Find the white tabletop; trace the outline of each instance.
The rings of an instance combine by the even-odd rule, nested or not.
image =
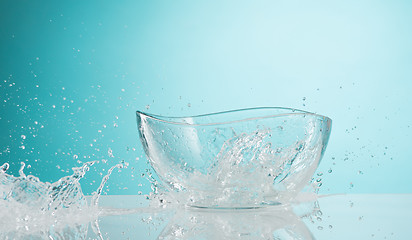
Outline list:
[[[301,204],[292,208],[268,208],[257,210],[223,210],[216,211],[176,208],[155,212],[145,208],[147,203],[142,196],[103,196],[100,205],[105,209],[113,207],[119,208],[137,209],[135,213],[112,216],[99,216],[98,223],[103,239],[393,239],[402,240],[411,239],[412,233],[412,207],[412,194],[352,194],[350,195],[342,195],[320,196],[318,202],[320,212],[315,209],[316,203]],[[89,229],[88,238],[92,239],[96,238],[95,233]]]

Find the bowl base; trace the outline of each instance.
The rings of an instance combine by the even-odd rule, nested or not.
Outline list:
[[[272,202],[268,203],[264,203],[256,205],[248,206],[206,206],[190,205],[186,205],[189,209],[204,210],[223,210],[221,211],[228,210],[248,210],[261,209],[270,207],[274,207],[278,206],[283,205],[282,203],[278,202]]]

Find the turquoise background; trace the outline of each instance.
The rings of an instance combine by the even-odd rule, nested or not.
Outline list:
[[[134,194],[150,192],[150,185],[146,178],[148,166],[139,141],[134,112],[139,109],[162,115],[187,115],[258,106],[279,106],[296,108],[323,114],[333,119],[333,129],[328,148],[319,169],[323,184],[320,193],[412,193],[411,155],[412,117],[411,109],[412,71],[412,1],[402,1],[183,1],[16,1],[6,0],[0,2],[0,130],[0,163],[11,163],[10,172],[16,174],[22,161],[31,166],[25,170],[45,181],[55,181],[71,172],[71,168],[87,161],[98,160],[82,182],[86,194],[96,189],[108,168],[121,161],[129,162],[129,168],[114,172],[107,186],[110,194]]]

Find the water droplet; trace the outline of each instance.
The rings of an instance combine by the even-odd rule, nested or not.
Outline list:
[[[78,159],[78,155],[74,154],[73,157],[73,159]]]
[[[334,227],[331,225],[329,225],[329,229],[332,229]]]
[[[108,152],[109,157],[114,157],[113,152],[111,148],[110,149],[109,147]]]
[[[23,140],[27,138],[26,137],[25,135],[21,135],[21,137]]]
[[[318,230],[323,230],[323,227],[322,226],[318,226]]]
[[[150,105],[146,105],[146,109],[149,110],[150,109]]]
[[[332,169],[330,169],[329,168],[328,173],[332,173]]]

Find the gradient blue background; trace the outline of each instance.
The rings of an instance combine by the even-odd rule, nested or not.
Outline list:
[[[319,169],[323,173],[321,193],[412,193],[411,182],[412,96],[412,1],[405,1],[245,1],[14,1],[8,0],[0,2],[0,130],[0,163],[9,162],[15,175],[22,161],[31,166],[25,171],[39,177],[44,181],[55,181],[71,172],[71,168],[87,161],[98,160],[82,183],[87,194],[97,188],[102,176],[109,167],[121,161],[129,162],[129,167],[113,174],[108,184],[109,194],[133,194],[150,192],[150,185],[143,175],[149,169],[138,138],[135,115],[137,109],[164,115],[187,115],[258,106],[282,106],[307,110],[328,116],[333,119],[333,129],[328,148]]]

